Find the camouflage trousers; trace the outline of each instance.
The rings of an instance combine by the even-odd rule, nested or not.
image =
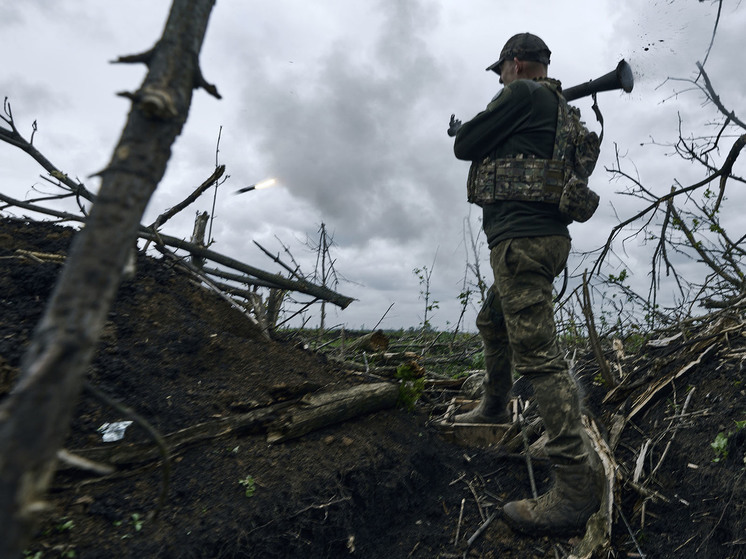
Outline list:
[[[532,383],[536,400],[549,437],[545,450],[552,460],[559,463],[579,463],[587,459],[585,439],[582,429],[577,385],[570,375],[558,344],[554,316],[552,286],[554,278],[562,272],[566,264],[570,248],[570,240],[562,235],[509,239],[501,242],[491,250],[490,260],[495,281],[476,320],[484,345],[486,373],[483,385],[486,395],[507,404],[513,380],[513,371],[528,378]]]

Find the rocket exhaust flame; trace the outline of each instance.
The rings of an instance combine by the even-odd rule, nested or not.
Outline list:
[[[255,184],[242,188],[238,190],[233,193],[234,195],[239,194],[257,189],[263,189],[268,188],[275,185],[277,181],[275,178],[270,178]]]

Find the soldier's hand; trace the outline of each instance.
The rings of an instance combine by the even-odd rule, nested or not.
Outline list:
[[[455,118],[455,114],[452,114],[450,118],[449,127],[447,132],[450,137],[455,136],[462,125],[462,122],[458,119]]]

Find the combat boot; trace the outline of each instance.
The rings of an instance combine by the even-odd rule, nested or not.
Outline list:
[[[511,416],[507,409],[507,403],[505,398],[501,398],[491,393],[485,392],[477,407],[468,412],[454,416],[454,423],[492,423],[503,424],[511,422]]]
[[[511,350],[509,345],[502,312],[497,295],[493,286],[489,291],[482,308],[478,314],[476,324],[480,332],[484,346],[485,373],[482,385],[484,395],[476,408],[468,412],[456,415],[454,419],[455,423],[494,423],[503,424],[511,422],[511,416],[507,409],[510,398],[509,394],[513,384],[512,373]]]
[[[506,522],[518,531],[534,534],[573,534],[582,531],[591,515],[599,509],[603,487],[603,468],[596,452],[592,449],[582,426],[578,387],[567,370],[556,373],[532,375],[531,381],[538,406],[548,437],[545,449],[553,465],[555,484],[550,491],[536,499],[527,499],[506,504],[503,509]]]
[[[576,535],[584,532],[587,520],[600,508],[603,486],[603,476],[600,467],[587,463],[578,465],[554,465],[555,483],[551,490],[535,499],[528,499],[506,503],[503,509],[505,521],[515,530],[532,535],[546,534],[561,535]]]

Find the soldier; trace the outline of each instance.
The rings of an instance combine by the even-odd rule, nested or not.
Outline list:
[[[504,87],[481,113],[462,125],[452,115],[449,135],[455,135],[455,157],[472,162],[467,183],[469,201],[483,207],[483,227],[489,244],[494,280],[476,322],[483,340],[486,369],[482,398],[476,410],[455,416],[456,423],[503,423],[509,421],[508,404],[513,371],[529,378],[548,437],[546,448],[556,480],[551,490],[538,498],[506,503],[503,516],[511,526],[523,532],[567,534],[582,531],[589,517],[599,509],[602,486],[602,467],[582,428],[578,389],[558,346],[553,310],[552,281],[565,267],[571,245],[568,225],[574,220],[586,220],[598,204],[598,197],[584,185],[598,155],[598,137],[580,124],[578,110],[568,106],[561,94],[561,83],[546,77],[551,52],[542,39],[527,32],[510,37],[496,62],[486,69],[497,73]],[[568,185],[577,187],[568,197]]]

